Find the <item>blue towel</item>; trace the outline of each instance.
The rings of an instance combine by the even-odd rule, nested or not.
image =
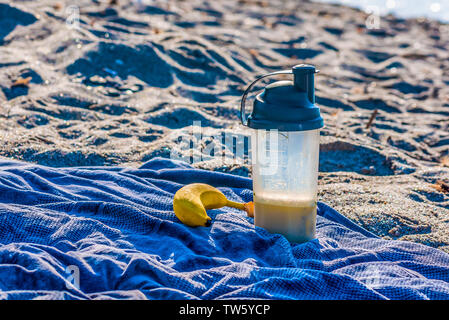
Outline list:
[[[210,227],[191,228],[181,224],[172,211],[172,199],[175,192],[183,185],[194,182],[203,182],[219,187],[229,199],[248,202],[252,199],[251,180],[238,176],[195,169],[184,163],[159,158],[155,158],[138,169],[105,167],[51,168],[12,161],[0,161],[0,298],[9,299],[53,298],[58,299],[128,298],[171,299],[443,299],[449,298],[449,255],[437,249],[410,242],[383,240],[358,226],[325,204],[319,203],[317,229],[317,239],[301,244],[290,243],[282,236],[254,226],[252,218],[248,218],[244,212],[228,208],[208,212],[213,220]]]

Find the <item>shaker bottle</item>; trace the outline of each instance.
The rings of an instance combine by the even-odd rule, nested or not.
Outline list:
[[[304,242],[314,238],[315,234],[317,203],[317,189],[319,154],[319,131],[323,126],[323,121],[319,108],[315,105],[314,82],[314,76],[317,71],[313,65],[295,65],[291,70],[280,71],[267,74],[255,80],[247,89],[243,95],[241,105],[241,120],[244,125],[252,128],[251,145],[255,225],[264,228],[270,232],[283,234],[290,242]],[[256,96],[251,114],[247,116],[245,112],[245,105],[246,97],[254,85],[263,78],[280,74],[293,74],[293,81],[278,81],[266,86],[262,92]]]

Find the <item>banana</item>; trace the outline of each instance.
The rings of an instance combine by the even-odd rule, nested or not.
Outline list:
[[[217,209],[226,206],[233,207],[247,212],[248,216],[253,216],[253,202],[244,203],[240,203],[228,200],[222,192],[215,188],[209,185],[201,183],[193,183],[183,187],[176,192],[173,202],[173,207],[175,214],[181,222],[191,227],[202,226],[207,226],[210,224],[211,218],[207,215],[206,210],[211,209]]]

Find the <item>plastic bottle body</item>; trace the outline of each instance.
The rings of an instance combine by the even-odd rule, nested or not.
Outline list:
[[[255,225],[262,227],[273,233],[280,233],[293,242],[303,242],[313,239],[315,235],[317,199],[317,188],[319,157],[319,129],[314,130],[300,131],[254,130],[251,138],[253,188],[255,209]]]

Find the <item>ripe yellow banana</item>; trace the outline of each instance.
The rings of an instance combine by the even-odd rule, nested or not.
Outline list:
[[[209,185],[201,183],[194,183],[185,186],[178,190],[174,196],[173,205],[175,215],[185,224],[192,227],[199,226],[205,226],[209,225],[211,218],[207,215],[206,210],[211,209],[217,209],[226,206],[233,207],[247,212],[248,216],[253,216],[253,207],[252,202],[244,203],[240,203],[228,200],[222,192],[215,188]]]

